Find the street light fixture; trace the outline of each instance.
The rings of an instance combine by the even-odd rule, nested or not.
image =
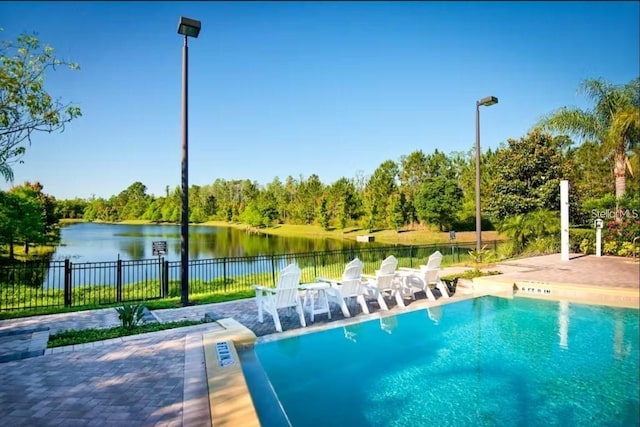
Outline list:
[[[201,29],[201,25],[200,21],[184,17],[180,17],[177,33],[184,36],[182,71],[182,146],[181,181],[181,202],[182,206],[181,215],[181,301],[182,305],[189,305],[188,299],[189,293],[188,289],[189,271],[188,269],[189,257],[188,251],[189,247],[189,241],[188,237],[189,229],[188,188],[188,41],[188,37],[197,38]]]
[[[482,227],[481,220],[481,207],[480,184],[480,110],[479,106],[490,106],[498,103],[498,98],[493,96],[489,96],[476,101],[476,138],[475,149],[476,171],[476,215],[476,250],[479,254],[481,250],[481,231]]]

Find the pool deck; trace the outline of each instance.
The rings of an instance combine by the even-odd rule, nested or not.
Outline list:
[[[585,303],[616,305],[637,308],[640,300],[640,264],[624,258],[572,255],[570,261],[561,261],[559,254],[503,262],[487,269],[503,273],[475,280],[472,289],[434,302],[423,297],[409,302],[406,309],[391,306],[388,312],[380,311],[376,303],[369,303],[370,315],[359,313],[351,319],[345,319],[338,307],[332,307],[332,320],[321,314],[311,323],[307,312],[308,327],[302,330],[295,313],[281,312],[284,333],[277,333],[270,316],[266,314],[264,323],[258,323],[255,299],[153,311],[152,316],[161,322],[185,319],[201,320],[207,314],[223,321],[75,346],[46,349],[48,334],[68,329],[105,328],[120,325],[114,308],[0,321],[0,418],[11,426],[123,426],[211,426],[213,415],[217,425],[250,425],[256,421],[245,385],[238,375],[222,372],[214,366],[218,361],[211,349],[216,343],[227,340],[240,345],[249,344],[254,340],[265,341],[340,325],[456,301],[500,290],[524,296],[574,300]],[[233,412],[243,415],[242,422],[223,409],[231,403],[239,406]],[[442,275],[456,274],[464,268],[443,268]]]

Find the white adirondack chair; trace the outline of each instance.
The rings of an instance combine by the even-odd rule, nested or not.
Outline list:
[[[256,301],[258,308],[258,318],[259,322],[263,323],[263,310],[271,315],[274,321],[276,330],[282,333],[282,328],[278,313],[278,309],[287,308],[295,308],[299,316],[301,326],[306,327],[303,309],[298,288],[301,275],[301,271],[296,264],[291,264],[280,271],[276,288],[271,288],[259,285],[252,285],[256,292]]]
[[[438,250],[429,257],[427,265],[421,265],[419,269],[400,268],[404,286],[403,291],[404,295],[409,295],[415,300],[415,293],[419,291],[424,291],[429,300],[436,300],[430,286],[433,286],[439,290],[443,297],[448,298],[450,297],[446,284],[440,280],[440,266],[442,259],[442,255]]]
[[[403,300],[402,290],[400,281],[396,271],[398,263],[397,259],[392,255],[382,261],[380,268],[375,275],[362,275],[368,281],[362,285],[377,299],[381,309],[388,310],[388,307],[384,299],[385,296],[395,297],[397,304],[401,307],[405,307]]]
[[[320,282],[326,282],[330,284],[330,288],[326,290],[329,301],[332,301],[339,305],[345,317],[352,317],[348,307],[347,302],[355,299],[360,305],[364,313],[368,314],[369,312],[365,299],[366,290],[362,287],[362,273],[364,265],[357,257],[347,264],[340,280],[335,280],[319,277],[315,279]]]

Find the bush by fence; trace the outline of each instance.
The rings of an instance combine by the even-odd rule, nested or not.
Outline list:
[[[180,296],[180,261],[168,261],[161,258],[154,259],[101,262],[74,263],[69,260],[46,263],[24,263],[0,267],[0,311],[25,310],[40,308],[106,305],[130,301],[139,301]],[[468,251],[474,247],[473,242],[469,244],[373,247],[359,247],[338,251],[315,252],[244,257],[230,257],[189,261],[189,294],[226,293],[250,290],[253,284],[275,285],[278,272],[290,262],[297,262],[302,271],[302,283],[313,282],[317,276],[337,278],[342,274],[345,264],[357,256],[363,261],[365,274],[373,274],[383,259],[390,255],[398,257],[400,267],[417,267],[421,264],[425,264],[429,255],[438,250],[444,255],[443,265],[469,260]],[[486,242],[489,248],[496,249],[499,241]]]

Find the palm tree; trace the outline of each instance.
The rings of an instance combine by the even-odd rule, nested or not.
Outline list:
[[[524,220],[525,227],[529,227],[531,235],[535,238],[542,238],[551,235],[557,235],[560,231],[560,219],[558,214],[559,213],[543,209],[540,209],[527,213]]]
[[[498,224],[497,230],[500,234],[504,234],[512,241],[515,254],[519,254],[524,248],[532,232],[526,217],[524,214],[517,214],[506,218]]]
[[[618,199],[622,197],[626,188],[626,168],[633,174],[627,153],[640,141],[640,78],[637,78],[624,85],[613,85],[602,79],[587,80],[582,83],[579,90],[596,103],[592,110],[564,107],[552,113],[540,121],[539,125],[548,130],[567,133],[583,139],[589,138],[599,142],[605,150],[613,155],[613,169],[615,180],[615,194]]]

